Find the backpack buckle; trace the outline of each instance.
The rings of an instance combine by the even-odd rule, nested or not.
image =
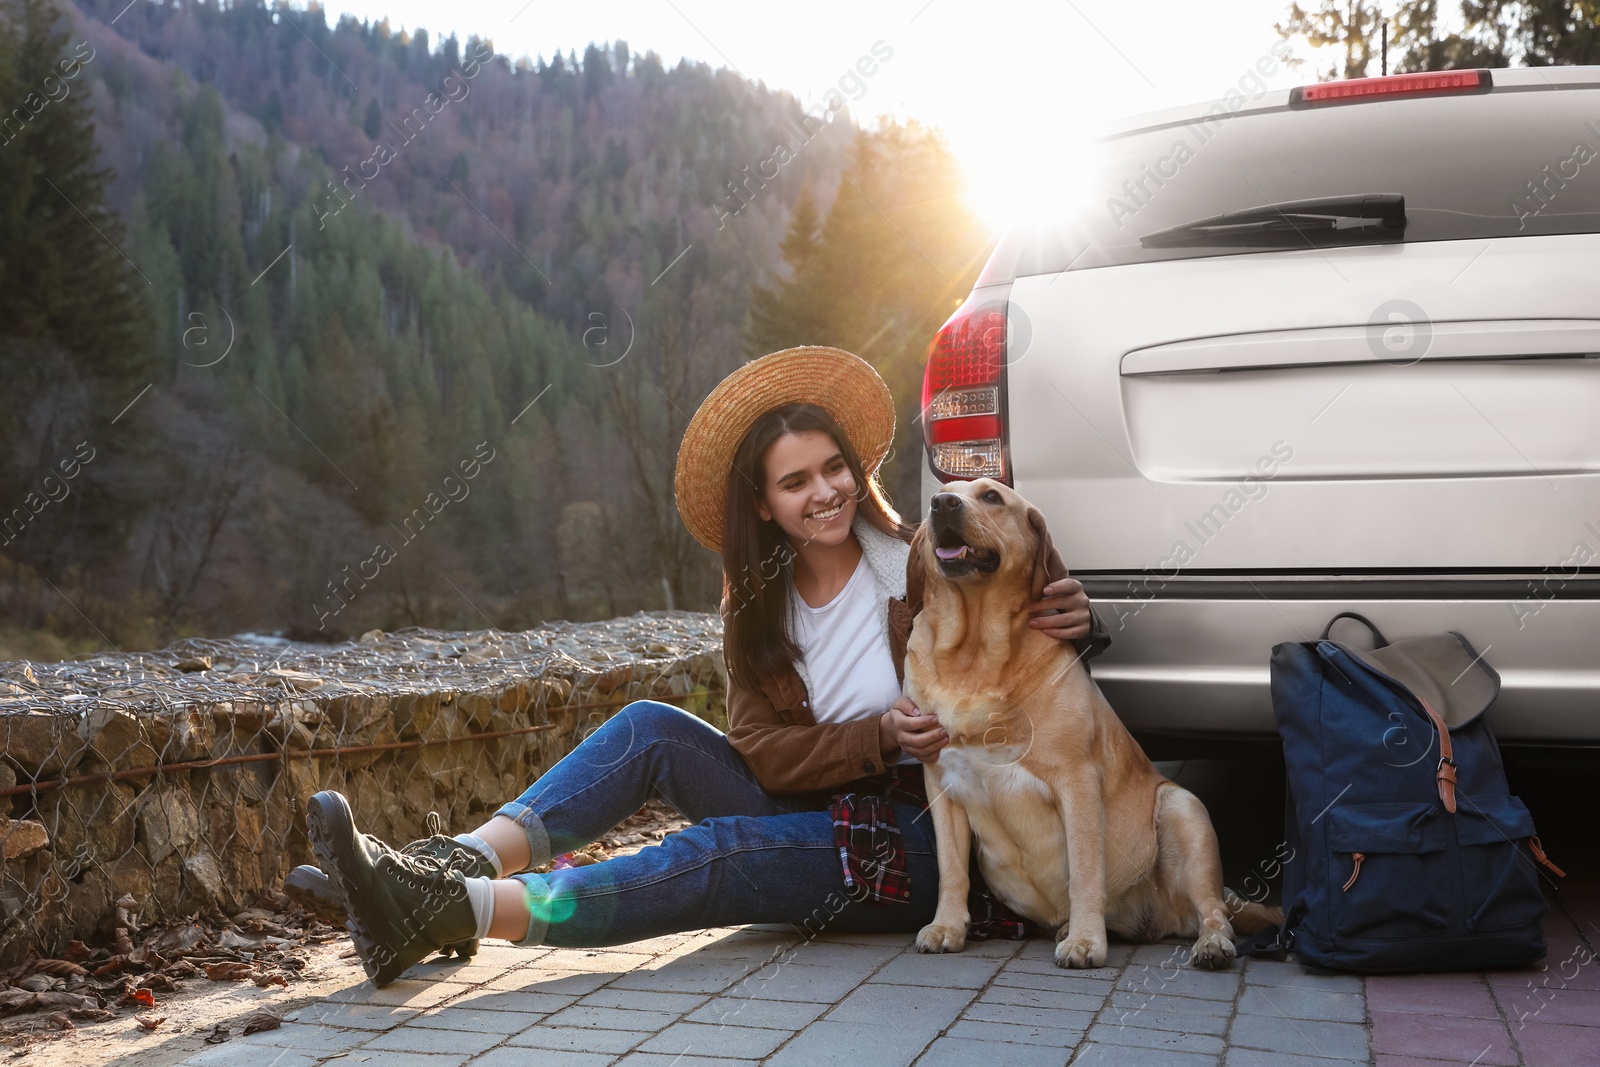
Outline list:
[[[1449,756],[1441,756],[1436,772],[1436,779],[1441,800],[1446,810],[1453,814],[1457,809],[1455,794],[1457,778],[1456,772],[1457,768],[1456,762]]]

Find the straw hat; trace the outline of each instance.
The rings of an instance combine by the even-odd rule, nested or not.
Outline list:
[[[869,478],[883,460],[893,440],[895,425],[894,403],[888,387],[872,366],[853,354],[831,347],[805,346],[775,352],[751,361],[728,375],[708,395],[690,421],[678,453],[674,485],[677,508],[690,533],[705,547],[720,553],[728,482],[735,453],[756,420],[766,412],[789,403],[806,402],[822,407],[835,419],[855,450]]]

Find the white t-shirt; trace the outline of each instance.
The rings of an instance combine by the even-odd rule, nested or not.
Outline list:
[[[864,555],[839,595],[820,607],[810,607],[790,584],[792,633],[801,650],[811,688],[811,710],[816,723],[850,721],[883,714],[902,694],[882,621],[877,616],[873,573]],[[916,763],[915,757],[902,753],[899,763]]]

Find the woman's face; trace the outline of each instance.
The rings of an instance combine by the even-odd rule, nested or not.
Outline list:
[[[757,512],[763,520],[775,520],[794,545],[808,544],[836,545],[848,538],[857,506],[857,483],[836,442],[825,432],[813,430],[781,435],[768,449],[764,458],[765,488],[757,502]]]

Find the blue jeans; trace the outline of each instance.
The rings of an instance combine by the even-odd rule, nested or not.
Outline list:
[[[527,886],[532,917],[523,944],[580,947],[613,945],[685,930],[755,923],[789,923],[813,934],[822,931],[914,931],[932,920],[936,905],[938,874],[931,816],[910,805],[894,805],[911,880],[912,898],[904,903],[856,902],[845,897],[842,863],[825,794],[787,795],[764,792],[747,764],[719,730],[679,708],[653,701],[636,701],[621,709],[514,801],[496,811],[518,822],[528,834],[535,864],[595,841],[653,797],[665,802],[695,824],[633,854],[547,874],[525,873],[513,875]]]

